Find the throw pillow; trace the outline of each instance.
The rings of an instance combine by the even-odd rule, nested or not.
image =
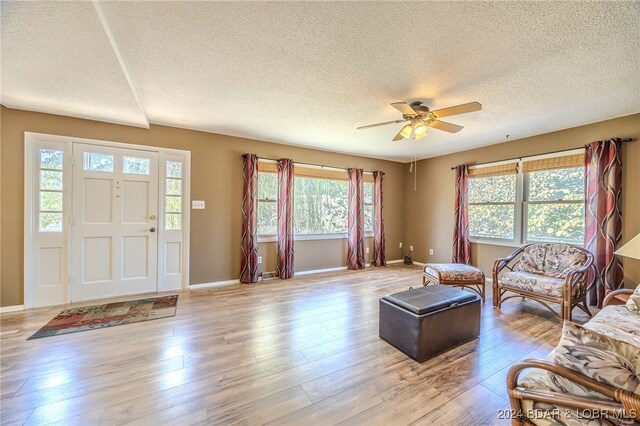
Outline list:
[[[525,247],[521,256],[519,266],[519,270],[524,272],[542,275],[544,272],[544,263],[548,244],[532,244]]]
[[[600,382],[640,395],[640,348],[592,331],[570,321],[565,321],[561,340],[553,354],[553,359],[556,364],[562,365]]]
[[[635,290],[633,294],[631,295],[626,304],[627,309],[632,312],[638,314],[640,314],[640,285],[638,285]]]

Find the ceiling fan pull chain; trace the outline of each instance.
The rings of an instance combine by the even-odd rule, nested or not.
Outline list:
[[[414,159],[413,159],[415,167],[414,174],[414,191],[418,190],[417,189],[417,159],[414,150]],[[416,143],[414,140],[414,144]]]

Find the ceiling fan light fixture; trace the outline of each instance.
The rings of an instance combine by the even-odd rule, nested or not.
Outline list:
[[[417,118],[413,123],[414,137],[414,139],[420,139],[424,137],[426,135],[427,131],[427,125]]]
[[[412,125],[411,124],[407,124],[401,129],[400,133],[404,138],[409,139],[411,136],[413,129]]]

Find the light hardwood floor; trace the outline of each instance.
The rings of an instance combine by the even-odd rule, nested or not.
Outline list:
[[[286,281],[274,280],[254,285],[240,285],[180,292],[176,317],[29,341],[25,340],[58,313],[62,307],[1,314],[0,424],[13,424],[238,424],[350,424],[374,425],[437,424],[509,424],[498,418],[498,410],[508,408],[504,382],[508,366],[521,359],[545,356],[558,341],[562,325],[535,302],[507,301],[501,312],[492,308],[490,291],[482,310],[481,337],[419,364],[378,338],[378,299],[386,294],[421,285],[421,267],[398,265],[389,267],[300,277]],[[577,323],[588,319],[576,310]]]

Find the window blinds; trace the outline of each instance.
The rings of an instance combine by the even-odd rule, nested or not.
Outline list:
[[[330,168],[312,167],[302,165],[294,164],[294,175],[303,177],[318,178],[332,180],[340,180],[347,181],[348,177],[347,170],[343,170]],[[259,161],[258,164],[258,172],[268,172],[277,173],[277,164],[273,162]],[[363,177],[365,182],[373,182],[373,176],[371,173],[365,172]]]
[[[471,178],[487,177],[496,176],[500,176],[513,174],[517,174],[518,170],[518,162],[511,162],[509,163],[496,165],[483,167],[469,167],[468,177]]]
[[[571,168],[584,166],[584,153],[576,154],[529,160],[523,160],[523,172],[530,172],[555,169]]]

